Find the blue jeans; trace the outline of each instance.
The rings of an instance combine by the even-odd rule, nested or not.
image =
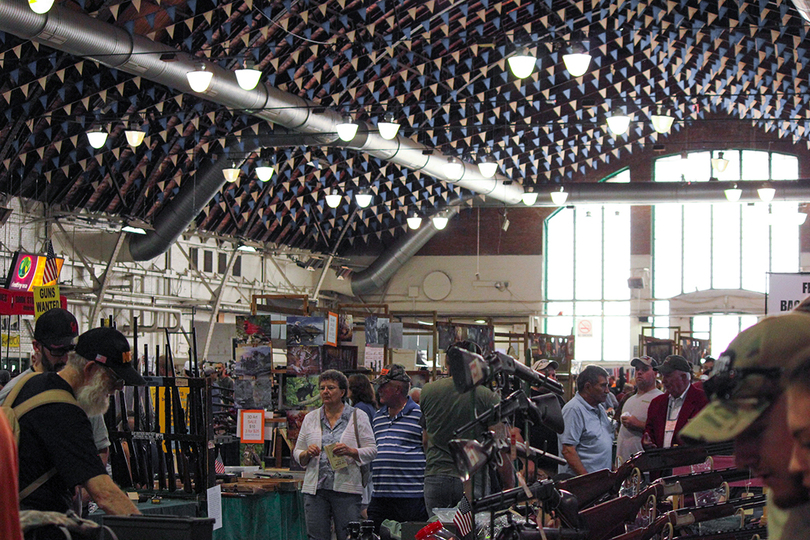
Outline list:
[[[348,523],[361,520],[360,512],[361,500],[361,494],[348,494],[325,489],[318,489],[315,495],[304,494],[304,503],[307,533],[310,540],[332,540],[332,524],[334,520],[336,540],[346,540]]]
[[[459,477],[438,475],[437,476],[425,476],[424,493],[425,505],[429,516],[432,517],[434,508],[450,508],[455,507],[461,499],[463,494],[463,485]]]

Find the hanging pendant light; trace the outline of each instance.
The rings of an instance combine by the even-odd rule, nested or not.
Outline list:
[[[480,159],[478,166],[480,172],[484,177],[491,178],[495,175],[498,169],[498,163],[491,154],[484,154]]]
[[[725,193],[726,199],[730,202],[735,202],[739,201],[741,197],[742,191],[735,182],[732,187],[724,190],[724,195]]]
[[[563,61],[567,71],[574,77],[579,77],[583,75],[587,72],[592,57],[588,52],[583,42],[573,42],[568,50],[569,52],[563,56]]]
[[[422,218],[415,214],[407,218],[407,222],[408,226],[411,230],[416,230],[421,226]]]
[[[397,135],[400,125],[395,120],[394,114],[391,112],[386,112],[382,121],[378,122],[377,126],[381,137],[387,140],[393,140]]]
[[[536,57],[524,46],[520,46],[513,55],[509,57],[507,61],[511,71],[518,79],[523,79],[531,75],[536,64]]]
[[[360,208],[366,208],[371,204],[373,196],[368,193],[357,193],[355,196],[355,200],[357,204]]]
[[[232,163],[230,167],[224,168],[222,172],[225,179],[229,182],[235,182],[238,180],[241,170],[237,167],[235,163]]]
[[[201,63],[198,69],[193,71],[187,72],[187,79],[192,90],[199,93],[205,92],[209,87],[213,78],[213,72],[207,71],[204,63]]]
[[[446,161],[446,164],[444,169],[447,177],[452,180],[456,180],[460,178],[464,173],[464,164],[457,158],[453,156],[449,156]]]
[[[96,128],[92,130],[87,132],[87,136],[89,144],[95,149],[101,149],[105,144],[107,140],[108,133],[101,128]]]
[[[557,206],[563,206],[566,202],[568,198],[568,193],[565,191],[563,186],[560,186],[560,189],[557,191],[552,191],[550,194],[553,203]]]
[[[765,183],[762,187],[757,190],[759,197],[762,202],[769,203],[774,199],[775,193],[776,190],[769,184]]]
[[[718,156],[711,159],[712,168],[719,172],[724,172],[729,164],[729,160],[724,158],[724,152],[718,152]]]
[[[28,5],[32,11],[38,14],[44,14],[48,12],[52,7],[54,3],[54,0],[28,0]]]
[[[531,186],[524,187],[524,192],[521,198],[521,200],[525,205],[529,206],[533,206],[537,201],[538,197],[538,193],[534,191]]]
[[[342,196],[337,189],[333,188],[329,194],[325,196],[326,203],[328,207],[333,208],[337,208],[340,204],[342,200]]]
[[[262,75],[261,71],[255,69],[255,63],[251,60],[246,60],[245,63],[244,68],[235,70],[235,75],[238,83],[241,88],[248,91],[255,89]]]
[[[615,136],[620,136],[624,134],[628,131],[631,118],[621,111],[617,110],[607,117],[607,122],[610,132]]]
[[[341,122],[336,125],[336,130],[340,139],[345,142],[351,141],[355,136],[359,127],[352,119],[350,115],[344,115]]]
[[[670,115],[665,111],[659,107],[656,113],[651,116],[651,120],[655,131],[662,134],[669,133],[669,132],[674,121],[674,117]]]
[[[449,219],[446,214],[443,212],[432,217],[432,222],[435,229],[440,230],[444,230],[449,222]]]

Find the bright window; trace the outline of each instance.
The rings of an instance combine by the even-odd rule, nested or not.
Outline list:
[[[629,338],[631,306],[627,280],[630,276],[630,207],[626,205],[603,205],[593,204],[562,208],[547,219],[545,224],[546,254],[545,274],[546,306],[545,332],[560,335],[577,334],[577,324],[583,321],[591,322],[592,336],[576,336],[576,359],[582,361],[613,360],[625,361],[632,356],[632,344]],[[625,171],[607,180],[611,182],[630,182],[629,171]]]
[[[742,289],[764,293],[766,289],[766,273],[771,272],[797,272],[799,268],[799,228],[796,223],[797,203],[778,202],[738,203],[725,202],[710,204],[655,204],[653,215],[653,269],[654,323],[656,327],[669,326],[668,298],[713,289]],[[708,181],[712,175],[723,181],[758,182],[798,179],[798,159],[792,156],[752,150],[724,150],[723,157],[729,163],[723,172],[712,167],[711,157],[719,157],[719,152],[700,152],[657,159],[653,177],[657,182]],[[754,323],[756,317],[716,313],[693,318],[691,330],[711,333],[713,354],[718,354],[739,331]]]

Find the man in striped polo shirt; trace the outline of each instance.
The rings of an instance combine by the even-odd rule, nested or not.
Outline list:
[[[393,364],[382,371],[382,375],[374,381],[378,391],[381,407],[375,414],[373,428],[377,444],[377,456],[373,462],[373,495],[367,511],[369,519],[374,520],[375,532],[379,532],[380,524],[387,519],[400,522],[415,521],[426,521],[428,517],[424,501],[424,482],[425,456],[422,445],[421,409],[408,395],[410,378],[402,365]]]

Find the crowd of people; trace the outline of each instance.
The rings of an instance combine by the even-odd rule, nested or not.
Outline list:
[[[375,380],[330,369],[320,374],[318,384],[322,406],[306,415],[292,456],[305,470],[303,487],[307,533],[311,540],[345,539],[348,522],[370,519],[378,532],[385,519],[400,522],[428,520],[436,508],[453,508],[463,499],[514,487],[513,462],[505,454],[495,475],[481,469],[470,482],[461,482],[466,473],[449,448],[452,438],[475,439],[492,430],[500,439],[527,440],[531,446],[562,458],[566,465],[539,467],[530,479],[548,477],[559,479],[613,468],[640,451],[696,442],[734,441],[736,466],[748,469],[768,487],[769,538],[799,538],[810,526],[810,301],[790,313],[768,317],[738,335],[718,358],[696,367],[680,355],[670,355],[660,362],[646,355],[631,360],[634,382],[613,384],[607,371],[596,365],[585,366],[576,377],[576,394],[566,403],[558,396],[565,428],[559,435],[547,426],[526,423],[479,425],[472,420],[500,403],[499,394],[482,385],[459,394],[452,378],[439,378],[415,392],[404,366],[391,364]],[[128,340],[114,328],[96,328],[80,334],[75,317],[64,309],[53,309],[36,320],[31,368],[5,382],[0,392],[0,404],[16,408],[39,395],[58,396],[18,416],[19,438],[15,440],[5,414],[0,415],[0,470],[9,481],[0,492],[0,532],[3,538],[19,540],[19,509],[64,512],[75,507],[84,493],[109,514],[136,514],[139,510],[112,480],[105,466],[109,443],[101,416],[114,392],[125,386],[146,384],[134,368]],[[557,362],[541,358],[532,367],[552,380],[556,377]],[[225,389],[233,384],[220,364],[213,375]],[[549,392],[540,387],[531,389],[532,397]]]

